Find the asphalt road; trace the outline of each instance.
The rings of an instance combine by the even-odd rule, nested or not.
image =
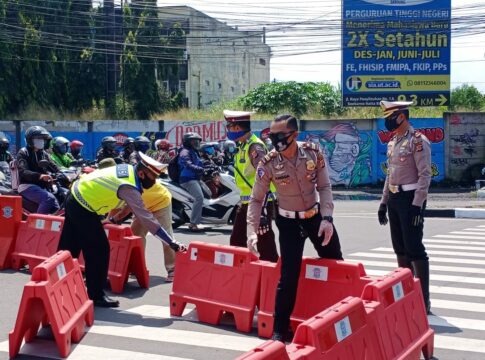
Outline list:
[[[120,309],[95,309],[95,324],[72,352],[68,359],[188,360],[231,359],[265,340],[257,338],[255,330],[249,335],[236,332],[231,317],[225,315],[222,326],[213,326],[197,323],[195,311],[189,311],[181,318],[170,318],[168,311],[171,284],[164,282],[165,273],[160,243],[155,238],[149,238],[146,252],[151,286],[149,290],[140,290],[137,286],[135,279],[130,279],[125,291],[121,296],[116,296],[121,302]],[[442,360],[483,360],[485,356],[485,276],[485,220],[428,218],[425,223],[425,236],[431,263],[431,290],[433,313],[429,320],[436,333],[435,344],[435,358]],[[378,206],[378,201],[343,201],[337,200],[335,204],[335,224],[339,232],[345,259],[362,262],[370,275],[379,274],[393,269],[395,261],[390,247],[389,228],[378,225],[375,213]],[[31,277],[27,272],[0,271],[0,282],[2,289],[0,300],[0,359],[8,359],[8,332],[13,329],[24,285]],[[32,343],[22,347],[19,359],[49,359],[59,357],[49,330],[42,330],[38,338]],[[177,239],[186,243],[196,240],[227,245],[231,227],[222,227],[197,236],[181,229],[176,232]],[[305,250],[305,255],[314,257],[315,253],[308,240]]]

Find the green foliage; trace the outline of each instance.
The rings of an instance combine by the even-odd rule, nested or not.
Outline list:
[[[470,109],[476,111],[482,109],[485,105],[485,95],[481,94],[479,90],[473,85],[463,84],[463,85],[452,90],[451,95],[451,104],[450,106],[452,110],[463,108]]]

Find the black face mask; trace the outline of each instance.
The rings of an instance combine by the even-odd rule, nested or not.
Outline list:
[[[149,177],[145,175],[146,176],[142,179],[143,178],[139,178],[140,181],[142,186],[144,189],[148,189],[152,187],[155,183],[156,181],[155,179],[153,180],[149,178]]]
[[[279,132],[281,133],[271,133],[270,132],[269,137],[276,151],[279,152],[285,151],[292,143],[295,140],[288,141],[291,136],[294,132],[295,131],[292,131],[288,133]]]
[[[391,132],[397,130],[395,129],[399,128],[400,124],[397,123],[397,120],[400,114],[401,113],[396,113],[398,114],[393,114],[386,118],[385,121],[385,126],[387,130]]]

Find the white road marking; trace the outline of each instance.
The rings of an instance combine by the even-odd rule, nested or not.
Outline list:
[[[468,302],[455,301],[449,300],[435,299],[431,293],[432,310],[433,309],[437,308],[441,309],[456,310],[472,312],[485,313],[485,308],[482,303]]]
[[[456,235],[434,235],[433,238],[445,238],[458,239],[462,239],[479,240],[485,240],[485,237],[483,236],[474,236]]]
[[[480,254],[469,252],[449,251],[431,250],[427,250],[427,253],[433,255],[440,255],[459,256],[470,257],[479,258],[483,258],[485,263],[485,253],[481,254]],[[381,247],[376,248],[372,249],[372,251],[392,252],[395,251],[391,248]],[[381,255],[376,255],[379,256]]]
[[[449,233],[451,234],[468,235],[478,235],[482,236],[485,235],[484,232],[470,231],[453,231]],[[484,228],[483,230],[485,230]]]
[[[471,284],[485,285],[485,278],[479,277],[474,277],[456,276],[436,274],[430,273],[430,281],[436,281],[451,282]],[[381,276],[385,275],[390,272],[385,270],[380,270],[370,269],[366,268],[366,273],[371,276]]]
[[[428,244],[427,243],[426,248],[431,248],[440,249],[440,248],[444,249],[463,250],[477,251],[481,251],[485,252],[485,246],[469,246],[461,245],[463,246],[455,245],[450,245],[432,244]]]
[[[467,231],[474,231],[485,232],[485,228],[467,228],[463,230]]]
[[[473,330],[485,331],[485,320],[470,319],[466,318],[449,317],[443,316],[429,315],[428,320],[429,324],[433,326],[448,327]]]
[[[194,308],[185,307],[185,308],[181,317],[171,316],[170,311],[170,306],[146,305],[142,305],[137,307],[136,307],[125,310],[124,311],[137,314],[146,317],[151,317],[158,318],[162,319],[171,318],[181,319],[189,321],[198,321],[197,313]]]
[[[446,244],[467,245],[484,245],[485,247],[485,242],[480,241],[462,240],[456,240],[436,239],[428,239],[426,238],[422,241],[426,244],[430,243],[437,244]]]
[[[436,257],[434,256],[429,259],[431,263],[448,263],[464,265],[484,265],[484,260],[469,259],[459,258],[454,258]],[[377,253],[358,252],[349,254],[349,256],[354,257],[376,258],[379,259],[391,259],[396,260],[396,256],[393,254]]]
[[[449,336],[439,335],[435,334],[434,340],[434,344],[435,348],[467,352],[484,353],[485,355],[485,342],[484,340],[464,338],[460,337]],[[462,354],[464,360],[466,355]]]

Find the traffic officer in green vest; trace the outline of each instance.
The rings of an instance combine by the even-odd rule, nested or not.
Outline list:
[[[74,258],[78,258],[81,251],[84,255],[87,291],[95,306],[106,307],[119,307],[119,302],[106,296],[103,290],[107,278],[110,253],[110,246],[100,217],[114,209],[122,206],[126,203],[131,209],[141,224],[160,240],[166,243],[175,251],[185,251],[186,247],[169,236],[159,223],[145,207],[141,195],[144,189],[148,189],[154,185],[156,180],[166,166],[140,152],[140,162],[135,166],[127,164],[121,164],[93,172],[82,177],[74,183],[66,203],[66,209],[65,220],[59,244],[59,250],[69,250]]]
[[[267,152],[266,146],[255,134],[251,132],[250,112],[224,110],[224,117],[226,121],[227,135],[228,140],[237,141],[238,151],[234,158],[235,177],[236,185],[240,189],[241,203],[237,210],[232,233],[230,239],[230,245],[234,246],[247,247],[247,216],[248,204],[251,192],[254,185],[257,165],[263,159]],[[275,235],[272,229],[272,220],[274,216],[274,194],[271,190],[266,197],[266,201],[261,218],[260,226],[258,230],[258,247],[260,254],[260,259],[275,262],[278,260],[278,255],[275,242]]]

